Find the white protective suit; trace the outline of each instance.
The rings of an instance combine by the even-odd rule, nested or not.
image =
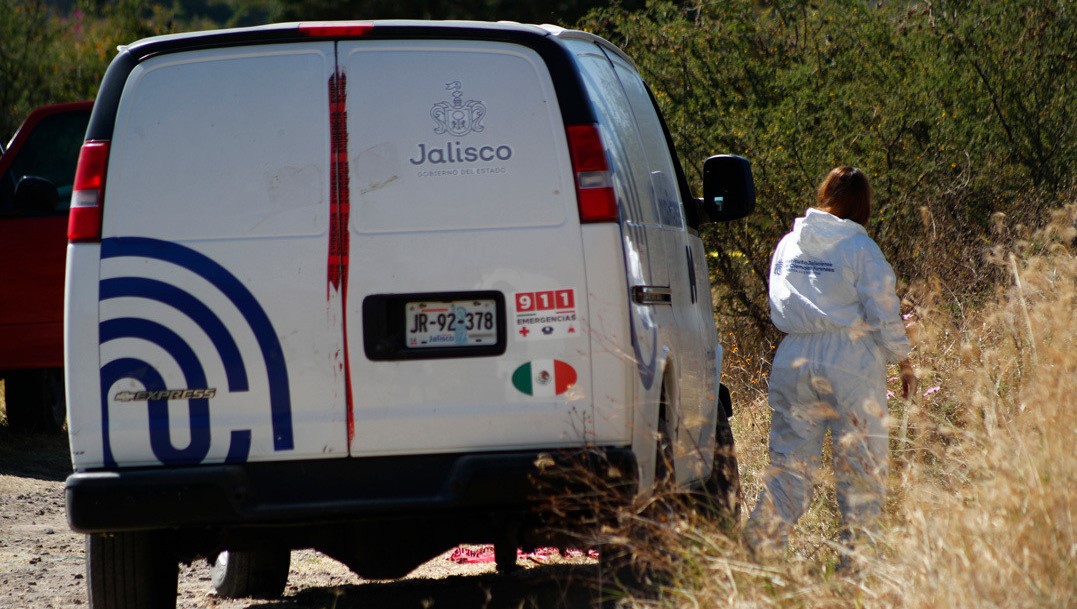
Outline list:
[[[769,290],[772,321],[786,335],[776,352],[769,383],[769,406],[773,409],[770,434],[770,464],[763,491],[749,522],[749,540],[761,542],[761,536],[785,545],[789,531],[808,507],[827,429],[831,430],[839,507],[848,524],[858,527],[869,526],[882,509],[887,471],[888,431],[886,425],[886,362],[897,363],[908,356],[909,347],[895,290],[895,274],[880,250],[860,224],[811,208],[779,243],[772,259]]]

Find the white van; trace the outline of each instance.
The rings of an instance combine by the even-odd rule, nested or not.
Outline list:
[[[714,157],[706,163],[704,200],[693,199],[656,105],[633,63],[610,43],[584,32],[506,23],[380,21],[291,24],[154,37],[121,48],[104,78],[81,152],[69,225],[65,340],[70,439],[75,472],[66,483],[71,528],[87,534],[91,607],[173,607],[179,561],[218,557],[214,581],[223,596],[281,594],[291,548],[317,548],[369,578],[400,577],[422,562],[460,542],[495,542],[500,568],[512,568],[518,548],[566,542],[539,507],[552,498],[551,472],[582,465],[626,494],[649,493],[657,474],[708,490],[727,510],[736,507],[737,471],[719,385],[722,351],[717,340],[700,225],[745,216],[755,203],[750,168],[740,157]]]

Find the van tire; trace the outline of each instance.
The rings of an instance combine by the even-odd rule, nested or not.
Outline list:
[[[724,383],[719,383],[719,400],[722,410],[720,414],[724,414],[727,419],[732,418],[734,413],[733,410],[731,395],[730,391]]]
[[[87,536],[86,548],[87,581],[90,609],[175,609],[178,583],[178,562],[167,549],[167,544],[157,535],[147,532],[126,532],[111,534],[92,534]]]
[[[671,492],[676,486],[676,476],[674,466],[674,454],[673,443],[668,428],[664,405],[656,427],[656,443],[654,477],[654,492],[659,495]],[[663,404],[665,404],[665,398],[663,393]]]
[[[223,598],[255,598],[268,599],[279,598],[283,595],[287,582],[290,566],[290,550],[273,549],[250,551],[221,551],[211,565],[211,580],[218,595]]]
[[[633,562],[630,548],[626,544],[612,543],[607,543],[600,549],[599,562],[598,594],[602,609],[613,609],[621,605],[620,601],[633,595],[634,590],[638,587],[638,575],[633,568]]]
[[[663,585],[668,583],[670,575],[667,570],[669,556],[663,547],[655,546],[656,528],[675,518],[678,507],[676,499],[676,477],[674,463],[674,449],[668,425],[668,390],[665,384],[661,392],[660,407],[655,432],[654,474],[651,499],[640,515],[630,514],[619,525],[618,536],[621,540],[606,543],[600,550],[599,563],[600,591],[603,609],[621,606],[621,599],[656,600]]]
[[[628,599],[655,601],[659,599],[662,587],[668,585],[671,574],[666,570],[665,565],[658,565],[655,561],[664,561],[666,557],[644,556],[635,556],[631,547],[633,543],[640,544],[642,552],[651,552],[652,548],[642,549],[647,541],[643,535],[629,535],[633,539],[627,543],[609,543],[600,548],[599,563],[599,592],[602,609],[626,606],[622,601]]]
[[[743,498],[733,436],[728,420],[719,415],[716,427],[716,435],[712,467],[709,476],[705,479],[697,507],[701,513],[730,525],[734,525],[739,522]]]
[[[504,574],[508,574],[518,571],[519,567],[517,563],[518,554],[516,544],[507,541],[503,541],[494,544],[495,564],[497,572]]]
[[[25,433],[60,433],[63,429],[66,417],[66,405],[64,391],[63,368],[49,368],[11,371],[5,374],[5,400],[8,428],[14,432]]]

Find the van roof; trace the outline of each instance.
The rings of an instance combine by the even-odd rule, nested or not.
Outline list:
[[[203,46],[228,46],[262,41],[271,42],[327,37],[339,39],[358,38],[437,37],[503,39],[526,37],[553,37],[563,39],[583,39],[602,44],[631,63],[630,59],[609,41],[590,33],[549,24],[537,25],[512,22],[405,20],[373,20],[369,21],[329,21],[293,22],[162,35],[145,38],[120,47],[121,52],[125,51],[137,57]]]
[[[295,22],[164,35],[146,38],[121,47],[107,70],[96,100],[87,133],[87,139],[110,140],[114,125],[115,114],[128,76],[137,65],[148,58],[165,54],[202,49],[264,44],[290,43],[317,40],[368,40],[433,39],[484,40],[520,44],[534,49],[547,62],[556,85],[564,119],[574,125],[596,122],[577,70],[571,64],[570,55],[563,42],[567,40],[584,40],[598,44],[630,65],[636,65],[623,52],[607,40],[587,32],[562,28],[554,25],[532,25],[509,22],[395,20],[375,20],[371,21],[341,21]]]

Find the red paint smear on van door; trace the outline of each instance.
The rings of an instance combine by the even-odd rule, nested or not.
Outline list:
[[[354,436],[354,419],[347,328],[347,292],[349,260],[349,226],[350,204],[346,94],[346,76],[338,70],[329,80],[330,127],[331,149],[330,178],[330,213],[327,298],[334,289],[341,295],[343,346],[343,369],[345,380],[347,435],[349,447]]]

